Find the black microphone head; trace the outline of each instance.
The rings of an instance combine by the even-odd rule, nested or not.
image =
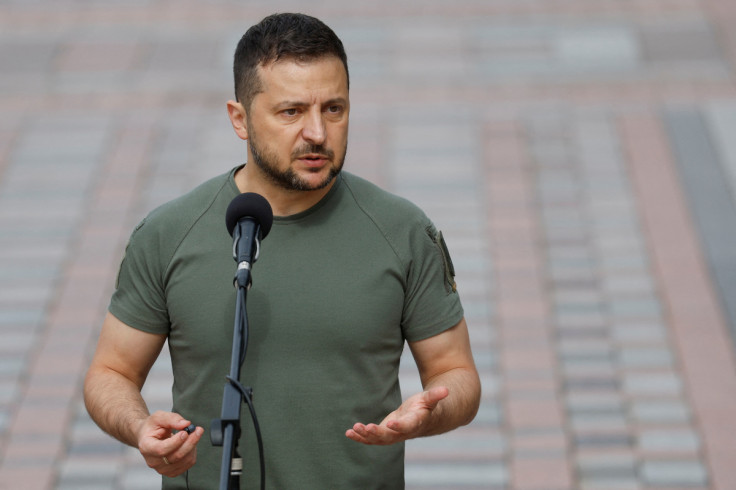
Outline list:
[[[256,222],[260,224],[261,238],[265,238],[271,228],[273,221],[273,214],[271,206],[265,198],[259,194],[255,193],[242,193],[235,197],[228,206],[226,213],[226,225],[231,237],[239,220],[248,217],[253,218]]]

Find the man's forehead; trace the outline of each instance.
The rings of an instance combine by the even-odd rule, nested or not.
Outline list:
[[[341,96],[346,98],[348,93],[347,82],[347,74],[342,63],[338,57],[330,56],[304,61],[293,58],[281,59],[258,67],[259,77],[261,81],[262,89],[259,94],[274,95],[278,93],[309,91],[317,90],[330,92],[329,97]]]
[[[286,57],[258,65],[258,72],[261,76],[265,75],[268,78],[275,76],[282,80],[291,76],[301,79],[306,71],[315,74],[318,72],[323,72],[331,77],[334,77],[335,72],[341,72],[346,81],[347,75],[341,60],[334,56],[325,56],[317,58],[303,59],[292,57]]]

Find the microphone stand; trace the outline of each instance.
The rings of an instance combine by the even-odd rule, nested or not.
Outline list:
[[[243,466],[242,459],[238,451],[238,444],[241,434],[240,417],[242,400],[246,398],[252,411],[250,401],[252,394],[252,388],[242,386],[239,381],[242,366],[244,362],[248,341],[248,322],[245,304],[247,291],[251,285],[251,263],[244,261],[239,263],[234,280],[234,284],[236,288],[236,302],[234,328],[230,371],[224,388],[221,418],[212,421],[211,430],[211,441],[214,446],[223,446],[223,451],[220,475],[220,490],[240,490],[240,480]]]

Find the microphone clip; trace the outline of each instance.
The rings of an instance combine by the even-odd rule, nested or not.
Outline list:
[[[243,286],[246,290],[249,290],[252,284],[251,267],[251,262],[243,261],[238,264],[233,280],[233,285],[236,289]]]

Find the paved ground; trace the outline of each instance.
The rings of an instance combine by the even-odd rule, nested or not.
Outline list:
[[[353,105],[349,168],[421,204],[444,231],[454,258],[485,393],[476,422],[451,434],[409,443],[406,478],[411,489],[736,489],[736,371],[733,352],[736,323],[736,86],[736,4],[728,0],[430,0],[377,2],[320,2],[307,11],[323,18],[342,36],[350,56]],[[307,4],[291,1],[4,0],[0,6],[0,489],[150,489],[159,483],[136,453],[108,439],[89,420],[81,403],[80,386],[130,229],[149,209],[244,160],[244,149],[227,124],[224,102],[230,97],[230,57],[242,31],[271,11],[303,10]],[[144,394],[154,408],[167,408],[171,385],[165,358],[156,365]],[[406,393],[416,389],[416,377],[409,362],[401,370]]]

